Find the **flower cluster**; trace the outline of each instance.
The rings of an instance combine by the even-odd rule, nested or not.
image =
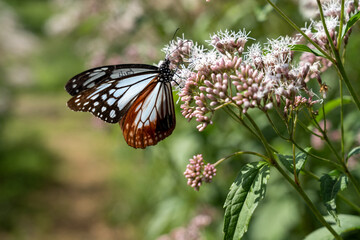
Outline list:
[[[320,99],[306,86],[310,78],[320,79],[320,69],[318,63],[309,63],[303,62],[297,65],[293,64],[293,55],[292,46],[298,42],[300,38],[282,37],[275,39],[270,39],[263,47],[258,43],[246,48],[245,44],[251,39],[245,31],[234,32],[226,30],[213,35],[208,42],[211,48],[210,50],[191,41],[180,38],[171,42],[167,49],[171,49],[169,60],[175,64],[181,63],[180,68],[177,72],[175,80],[178,84],[180,91],[179,95],[182,102],[181,108],[183,116],[189,120],[194,118],[200,123],[197,127],[199,131],[204,130],[208,125],[213,123],[212,118],[217,109],[232,106],[238,108],[243,115],[251,108],[257,108],[265,112],[275,106],[283,106],[285,116],[290,109],[312,106]]]
[[[200,154],[193,156],[193,158],[189,160],[190,164],[188,164],[185,172],[184,173],[185,176],[188,180],[188,185],[192,187],[197,191],[198,191],[203,182],[209,183],[216,174],[216,170],[214,166],[215,165],[209,164],[209,163],[205,165],[204,160],[201,154]]]
[[[330,36],[332,42],[335,47],[338,47],[338,42],[337,42],[339,31],[341,12],[341,5],[339,0],[331,0],[322,4],[325,20],[326,26]],[[311,20],[310,24],[306,25],[302,30],[305,34],[317,44],[326,52],[330,54],[331,48],[330,43],[327,37],[324,26],[320,20],[316,21]],[[304,62],[312,64],[319,62],[321,65],[321,71],[325,71],[329,67],[331,66],[331,62],[321,57],[315,56],[314,54],[305,52],[301,57],[301,62]],[[355,5],[353,0],[345,1],[344,13],[344,17],[343,28],[344,28],[351,15],[355,13]],[[348,42],[349,35],[351,34],[351,29],[345,34],[343,39],[343,43],[345,46]],[[309,48],[315,48],[309,44]]]

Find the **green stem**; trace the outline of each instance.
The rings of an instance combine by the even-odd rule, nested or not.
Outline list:
[[[312,135],[319,137],[321,140],[322,138],[322,136],[309,129],[304,123],[301,122],[303,121],[298,121],[299,124],[304,130]]]
[[[315,206],[308,197],[301,187],[296,184],[287,174],[278,164],[274,165],[274,166],[280,173],[293,187],[299,193],[306,203],[310,209],[316,217],[331,233],[337,240],[342,240],[342,237],[333,229],[329,223],[327,223],[323,216],[321,214]]]
[[[262,142],[262,140],[260,136],[258,136],[262,133],[259,134],[252,129],[242,118],[237,115],[236,114],[229,106],[226,106],[226,108],[223,108],[230,116],[238,122],[243,124],[249,131],[250,132]],[[269,149],[272,151],[277,153],[278,151],[273,147],[269,144],[268,145]],[[235,106],[238,108],[239,108],[236,104]]]
[[[296,159],[295,148],[295,144],[292,144],[293,161],[293,165],[294,177],[295,182],[297,185],[301,185],[300,184],[296,171]],[[295,140],[295,136],[297,120],[298,116],[296,110],[295,112],[295,117],[293,122],[292,135],[292,139]]]
[[[356,105],[359,110],[360,110],[360,102],[359,98],[357,94],[353,88],[348,78],[341,60],[340,56],[338,52],[335,53],[336,63],[337,61],[336,65],[339,73],[340,78],[345,82],[346,86]]]
[[[270,159],[267,157],[261,154],[255,152],[249,151],[238,151],[240,152],[236,152],[225,157],[220,159],[215,163],[212,165],[215,167],[224,161],[234,156],[244,154],[254,155],[259,157],[263,159],[268,162],[270,162]]]
[[[338,35],[337,44],[338,48],[340,49],[342,42],[342,37],[341,39],[343,29],[344,19],[344,6],[345,0],[342,0],[341,3],[341,9],[340,22]]]
[[[341,138],[341,154],[343,163],[345,161],[344,156],[344,122],[344,107],[343,90],[343,84],[341,80],[339,78],[340,92],[340,120]]]
[[[254,128],[258,135],[266,150],[269,156],[271,156],[270,159],[275,161],[273,155],[273,153],[270,146],[269,145],[266,139],[259,128],[255,122],[248,113],[245,113],[245,115],[250,122],[253,128]],[[272,162],[271,163],[272,165]]]
[[[301,151],[314,158],[322,161],[328,164],[330,164],[339,169],[342,169],[342,165],[336,163],[332,161],[321,157],[306,151],[292,139],[289,140]]]
[[[348,199],[341,194],[339,193],[336,195],[343,201],[355,210],[360,213],[360,207],[359,207],[353,203]]]
[[[350,180],[353,184],[356,191],[359,197],[360,197],[360,187],[359,183],[353,176],[349,171],[344,163],[345,172],[347,176],[348,176]]]
[[[270,124],[278,136],[285,140],[288,140],[288,138],[284,137],[279,131],[273,122],[271,118],[268,113],[269,112],[265,112],[265,114]]]
[[[327,129],[327,121],[326,116],[325,105],[323,101],[322,105],[323,117],[324,127],[324,131],[328,130]]]
[[[224,107],[224,111],[225,111],[236,121],[242,124],[243,124],[243,126],[249,130],[253,135],[259,139],[260,139],[260,138],[256,132],[252,129],[251,128],[244,120],[240,117],[228,106],[227,105],[225,109]]]

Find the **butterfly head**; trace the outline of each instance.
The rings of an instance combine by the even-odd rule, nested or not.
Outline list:
[[[171,63],[169,59],[167,58],[160,64],[159,69],[160,74],[159,81],[165,82],[169,82],[173,81],[173,77],[175,73],[175,71],[170,69],[170,65]]]

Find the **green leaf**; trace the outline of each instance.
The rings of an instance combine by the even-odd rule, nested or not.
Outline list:
[[[360,154],[360,146],[353,148],[348,154],[347,159],[354,155]]]
[[[241,239],[245,232],[247,231],[250,220],[260,200],[264,198],[266,190],[266,185],[271,172],[268,164],[264,162],[256,162],[254,163],[249,163],[242,167],[237,177],[231,187],[224,205],[225,210],[224,223],[224,240],[230,240]]]
[[[306,52],[313,53],[314,55],[326,58],[318,49],[312,49],[305,45],[301,44],[297,44],[293,45],[291,50],[293,51]]]
[[[325,206],[329,214],[333,217],[336,222],[336,224],[340,226],[340,222],[336,212],[336,204],[335,199],[338,192],[343,190],[347,187],[348,181],[347,176],[343,174],[336,170],[335,170],[327,174],[323,175],[320,179],[320,192],[322,199],[323,203]]]
[[[283,165],[289,172],[293,174],[294,172],[293,157],[292,155],[288,155],[276,154]],[[296,172],[298,176],[299,173],[305,164],[307,158],[307,154],[303,152],[300,152],[295,155]],[[309,152],[311,148],[306,148],[305,151],[308,152]]]
[[[336,98],[326,103],[324,107],[325,113],[327,114],[334,109],[339,106],[340,106],[341,102],[341,100],[340,98]],[[344,96],[343,99],[344,104],[348,104],[352,102],[352,98],[349,96]],[[316,118],[317,121],[321,121],[324,117],[323,111],[319,111],[318,116]]]
[[[339,217],[341,223],[341,227],[339,226],[334,225],[332,226],[337,233],[340,234],[348,233],[355,230],[360,230],[360,217],[358,216],[340,214],[338,217]],[[323,227],[321,228],[316,230],[307,236],[304,240],[333,240],[334,236],[329,232],[327,228]],[[331,221],[327,221],[330,222],[331,224]]]
[[[360,18],[360,12],[358,12],[358,13],[352,16],[347,23],[346,27],[343,30],[342,35],[342,39],[349,30]]]

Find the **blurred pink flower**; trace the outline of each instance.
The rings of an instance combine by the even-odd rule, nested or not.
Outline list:
[[[204,160],[201,153],[197,155],[193,156],[193,158],[189,160],[190,164],[188,164],[184,173],[185,176],[188,180],[187,184],[192,187],[197,191],[199,191],[199,189],[203,182],[210,183],[215,175],[216,175],[216,171],[215,167],[211,164],[209,164],[209,163],[205,165]]]
[[[173,230],[168,234],[166,235],[161,236],[156,240],[200,240],[200,230],[205,227],[209,225],[212,221],[212,216],[209,214],[204,214],[204,213],[198,215],[194,217],[188,225],[188,226],[184,227],[180,227]]]
[[[341,139],[341,134],[339,130],[331,130],[332,124],[330,120],[327,120],[326,125],[326,131],[328,136],[330,140],[335,141],[340,141]],[[317,136],[313,135],[312,134],[310,138],[311,144],[311,146],[315,149],[319,150],[323,149],[325,143],[322,139]],[[322,129],[324,129],[324,121],[319,122],[319,124]],[[314,132],[319,135],[321,136],[322,135],[318,129],[314,129]]]

